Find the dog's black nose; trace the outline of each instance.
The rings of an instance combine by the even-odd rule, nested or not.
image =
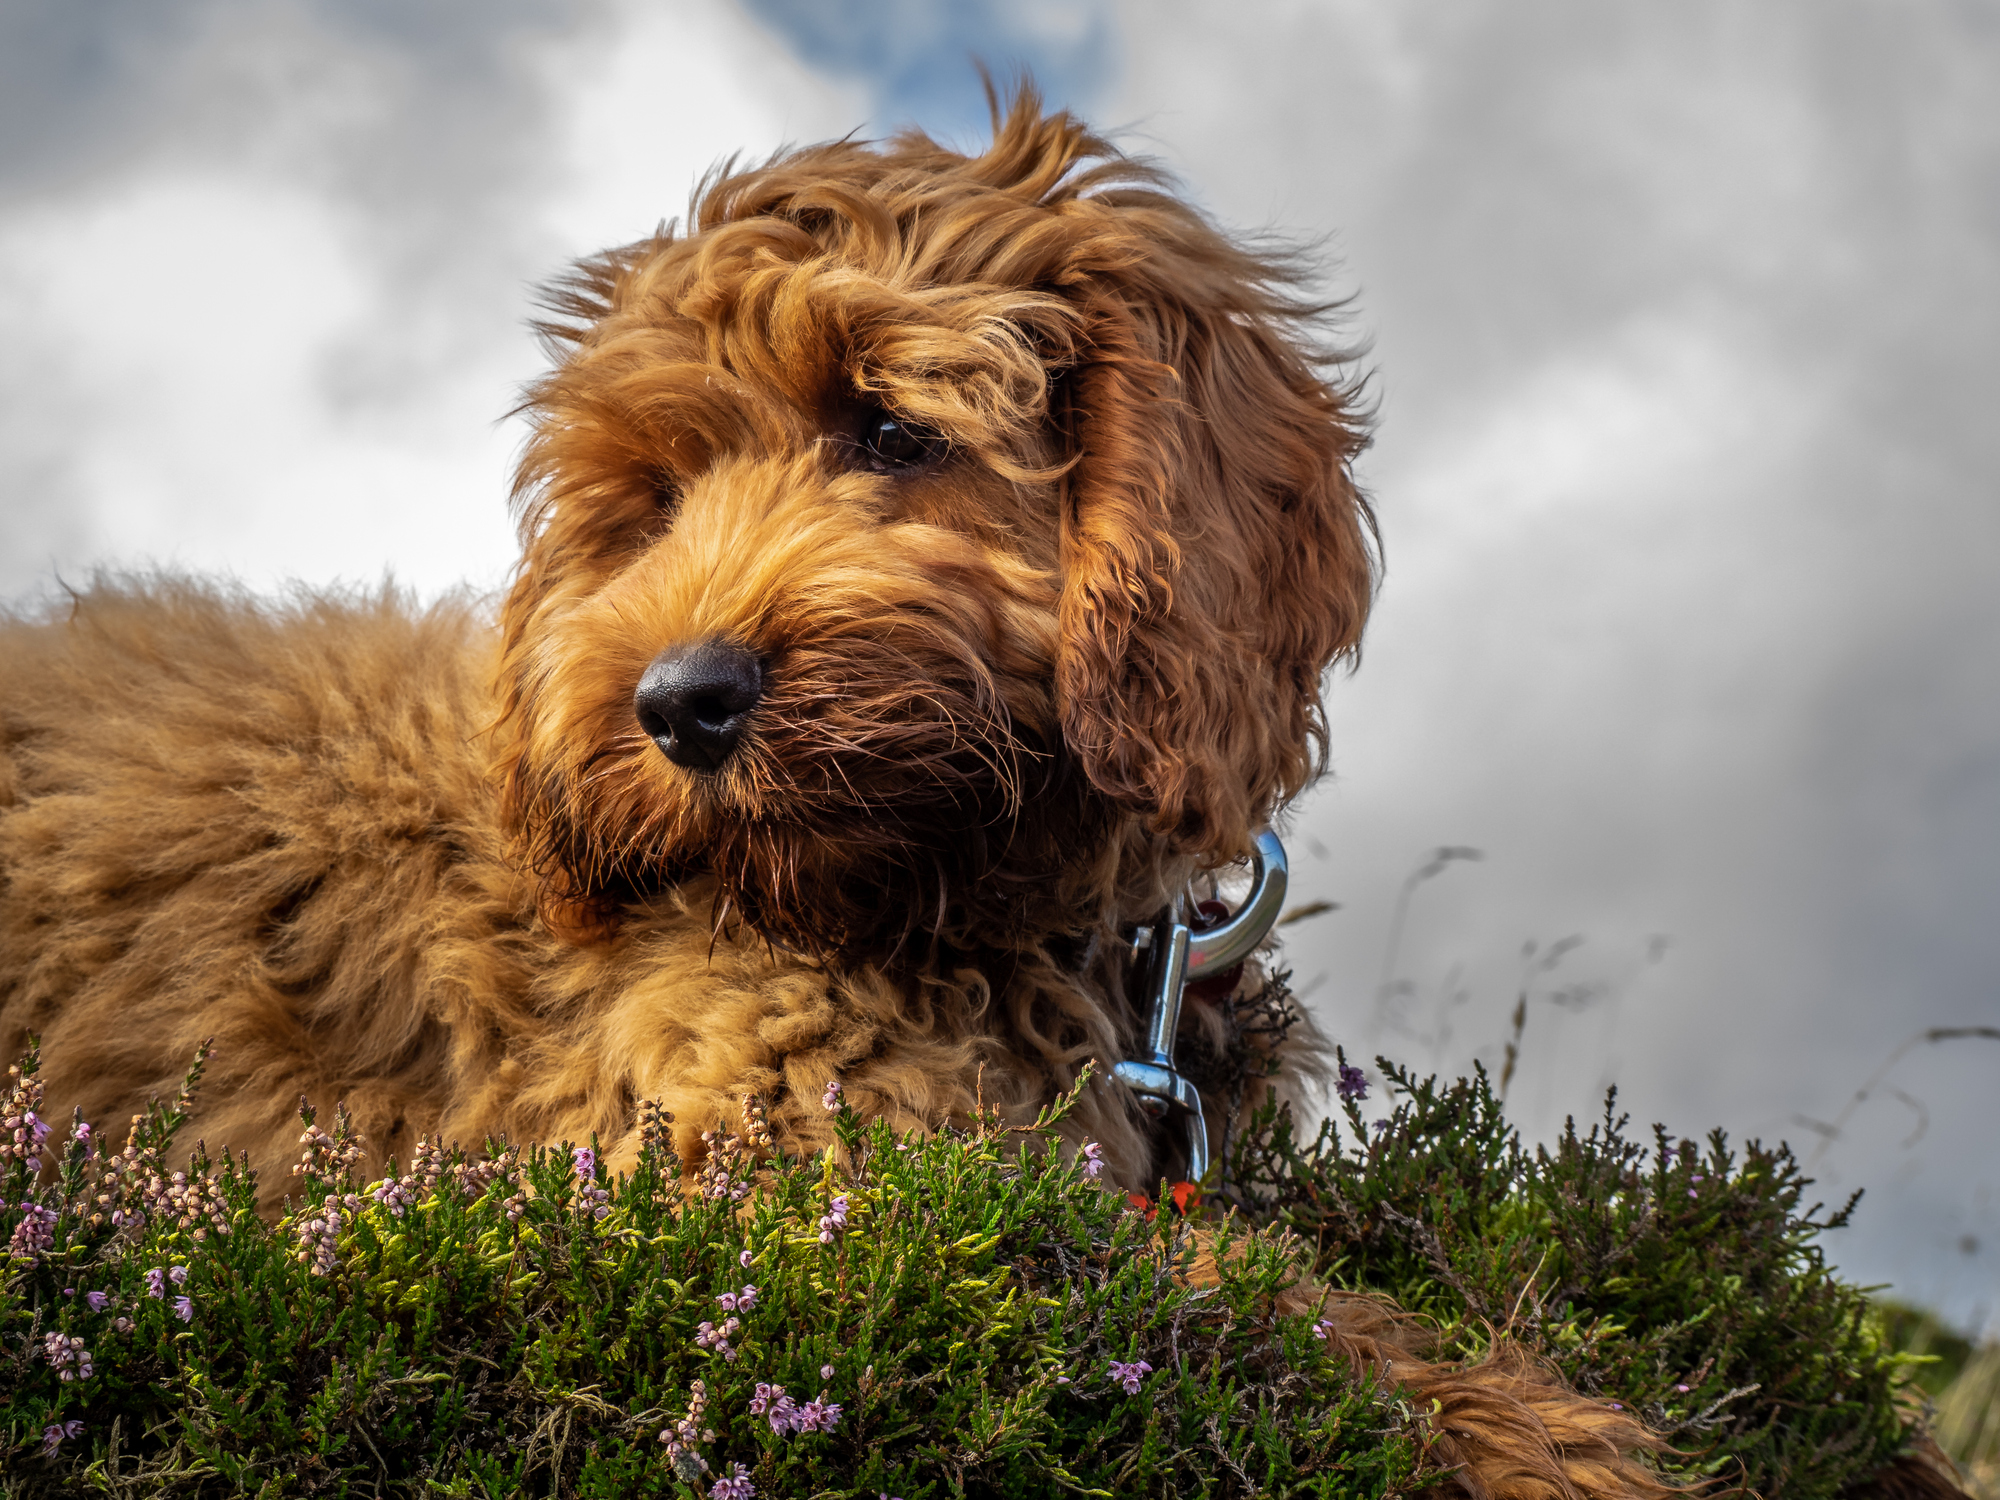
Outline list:
[[[715,640],[669,648],[652,660],[635,691],[634,708],[641,727],[671,761],[687,769],[705,772],[718,770],[736,749],[749,714],[762,696],[762,668],[755,653],[726,641]]]

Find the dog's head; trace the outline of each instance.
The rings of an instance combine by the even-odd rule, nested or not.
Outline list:
[[[1010,946],[1094,927],[1176,870],[1227,863],[1322,764],[1321,674],[1357,644],[1373,586],[1370,516],[1348,473],[1362,433],[1289,257],[1235,245],[1135,162],[1022,90],[983,156],[960,156],[912,133],[879,148],[842,141],[704,182],[687,225],[585,262],[551,297],[557,367],[528,393],[533,429],[519,475],[525,557],[504,609],[502,766],[509,809],[544,882],[544,907],[563,927],[600,929],[649,892],[705,872],[718,880],[718,909],[788,946],[879,959],[913,936]]]

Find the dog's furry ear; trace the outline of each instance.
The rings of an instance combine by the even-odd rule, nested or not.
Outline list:
[[[1214,863],[1241,857],[1256,830],[1323,767],[1325,736],[1319,683],[1330,664],[1356,651],[1374,587],[1373,519],[1348,467],[1365,440],[1352,386],[1327,381],[1305,335],[1318,311],[1289,297],[1287,263],[1242,251],[1179,206],[1173,215],[1148,214],[1151,242],[1124,264],[1088,277],[1077,298],[1084,343],[1062,384],[1072,463],[1064,497],[1059,698],[1065,737],[1095,786],[1191,854]],[[1162,242],[1160,216],[1181,239]]]
[[[535,532],[532,522],[523,528],[528,542],[525,560],[501,608],[502,649],[495,683],[500,712],[486,730],[491,769],[498,787],[501,824],[518,863],[534,875],[537,911],[551,932],[566,943],[583,944],[603,941],[615,934],[618,893],[597,874],[607,862],[591,837],[588,822],[576,818],[566,784],[546,745],[536,743],[547,734],[532,710],[537,689],[546,689],[547,669],[533,649],[541,614],[564,582],[560,551]]]

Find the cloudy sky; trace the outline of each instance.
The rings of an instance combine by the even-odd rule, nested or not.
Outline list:
[[[1291,840],[1301,891],[1342,907],[1293,929],[1292,958],[1325,1027],[1355,1050],[1449,1069],[1501,1058],[1519,995],[1529,996],[1509,1105],[1541,1136],[1617,1082],[1636,1119],[1796,1140],[1833,1198],[1868,1188],[1856,1225],[1828,1242],[1844,1269],[1979,1323],[2000,1310],[1999,1042],[1918,1042],[1853,1103],[1899,1046],[1928,1028],[2000,1025],[2000,116],[2000,10],[1983,0],[1443,4],[1441,0],[1021,1],[483,0],[412,7],[387,0],[15,0],[0,9],[0,598],[26,603],[105,564],[229,572],[255,586],[396,577],[424,592],[497,585],[513,553],[505,506],[513,392],[536,368],[527,289],[566,261],[682,212],[692,179],[718,157],[914,121],[969,146],[985,129],[970,57],[1031,66],[1051,93],[1167,163],[1224,222],[1316,241],[1371,350],[1380,437],[1363,468],[1387,537],[1388,578],[1362,670],[1334,692],[1336,778],[1299,809]]]

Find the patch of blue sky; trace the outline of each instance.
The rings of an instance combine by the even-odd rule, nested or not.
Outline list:
[[[1106,0],[792,0],[744,0],[747,10],[782,37],[800,59],[821,72],[864,83],[873,98],[873,113],[865,132],[875,136],[915,122],[946,144],[967,148],[986,139],[990,120],[975,66],[983,62],[1004,91],[1022,71],[1032,75],[1049,103],[1090,115],[1108,94],[1117,66],[1116,27]]]

